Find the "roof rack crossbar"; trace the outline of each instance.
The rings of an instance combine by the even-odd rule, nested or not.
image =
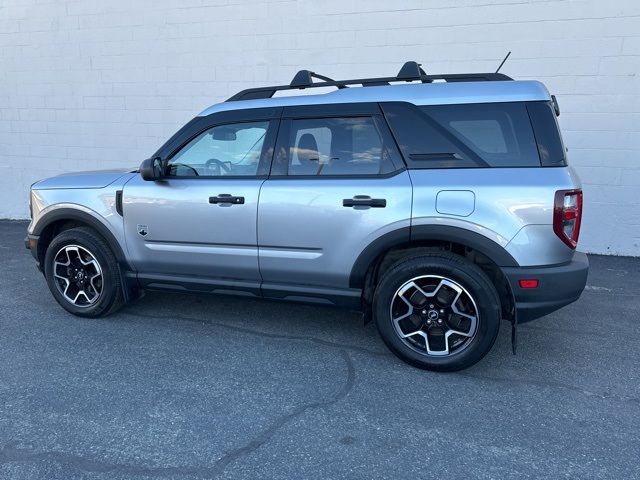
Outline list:
[[[299,70],[296,74],[289,85],[293,89],[302,89],[312,87],[314,86],[313,78],[317,78],[326,82],[335,82],[334,80],[326,76],[307,70]],[[337,88],[347,88],[346,85],[340,84]]]
[[[300,70],[294,77],[289,85],[285,85],[251,88],[241,91],[231,97],[226,101],[235,101],[270,98],[278,91],[312,88],[327,87],[347,88],[348,85],[376,86],[387,85],[393,82],[409,81],[420,81],[424,83],[430,83],[436,80],[443,80],[449,82],[494,81],[507,81],[513,79],[501,73],[472,73],[427,75],[418,63],[411,61],[404,64],[396,77],[385,77],[342,80],[336,81],[328,77],[306,70]],[[321,82],[313,82],[314,78],[321,80]]]

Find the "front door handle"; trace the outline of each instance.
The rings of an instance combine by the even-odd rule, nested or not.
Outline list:
[[[376,208],[382,208],[386,207],[386,199],[381,199],[371,198],[370,196],[362,195],[357,195],[350,199],[343,199],[343,207],[353,207],[366,206]]]
[[[216,196],[209,197],[209,204],[245,204],[245,198],[241,196],[233,196],[229,194],[220,194]]]

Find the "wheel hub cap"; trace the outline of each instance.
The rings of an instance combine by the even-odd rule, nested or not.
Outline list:
[[[53,268],[54,281],[58,290],[67,301],[76,306],[83,307],[91,306],[99,299],[103,289],[103,274],[100,264],[92,253],[84,247],[77,245],[68,245],[61,248],[54,257]]]
[[[408,280],[396,292],[391,303],[390,312],[394,329],[404,343],[421,354],[433,356],[444,356],[458,353],[467,347],[476,334],[478,322],[478,312],[475,301],[466,289],[453,280],[441,276],[425,275]]]

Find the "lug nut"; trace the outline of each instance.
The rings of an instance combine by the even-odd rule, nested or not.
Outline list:
[[[442,324],[442,319],[438,319],[438,324]]]
[[[423,309],[421,313],[424,315],[428,314],[427,313],[427,310]]]
[[[435,305],[431,304],[430,303],[429,308],[433,309],[435,307],[433,306]]]

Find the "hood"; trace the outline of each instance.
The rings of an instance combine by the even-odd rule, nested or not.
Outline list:
[[[134,175],[133,169],[113,169],[111,170],[100,170],[69,173],[41,180],[32,185],[32,189],[71,189],[69,188],[95,189],[104,188],[126,174]]]

